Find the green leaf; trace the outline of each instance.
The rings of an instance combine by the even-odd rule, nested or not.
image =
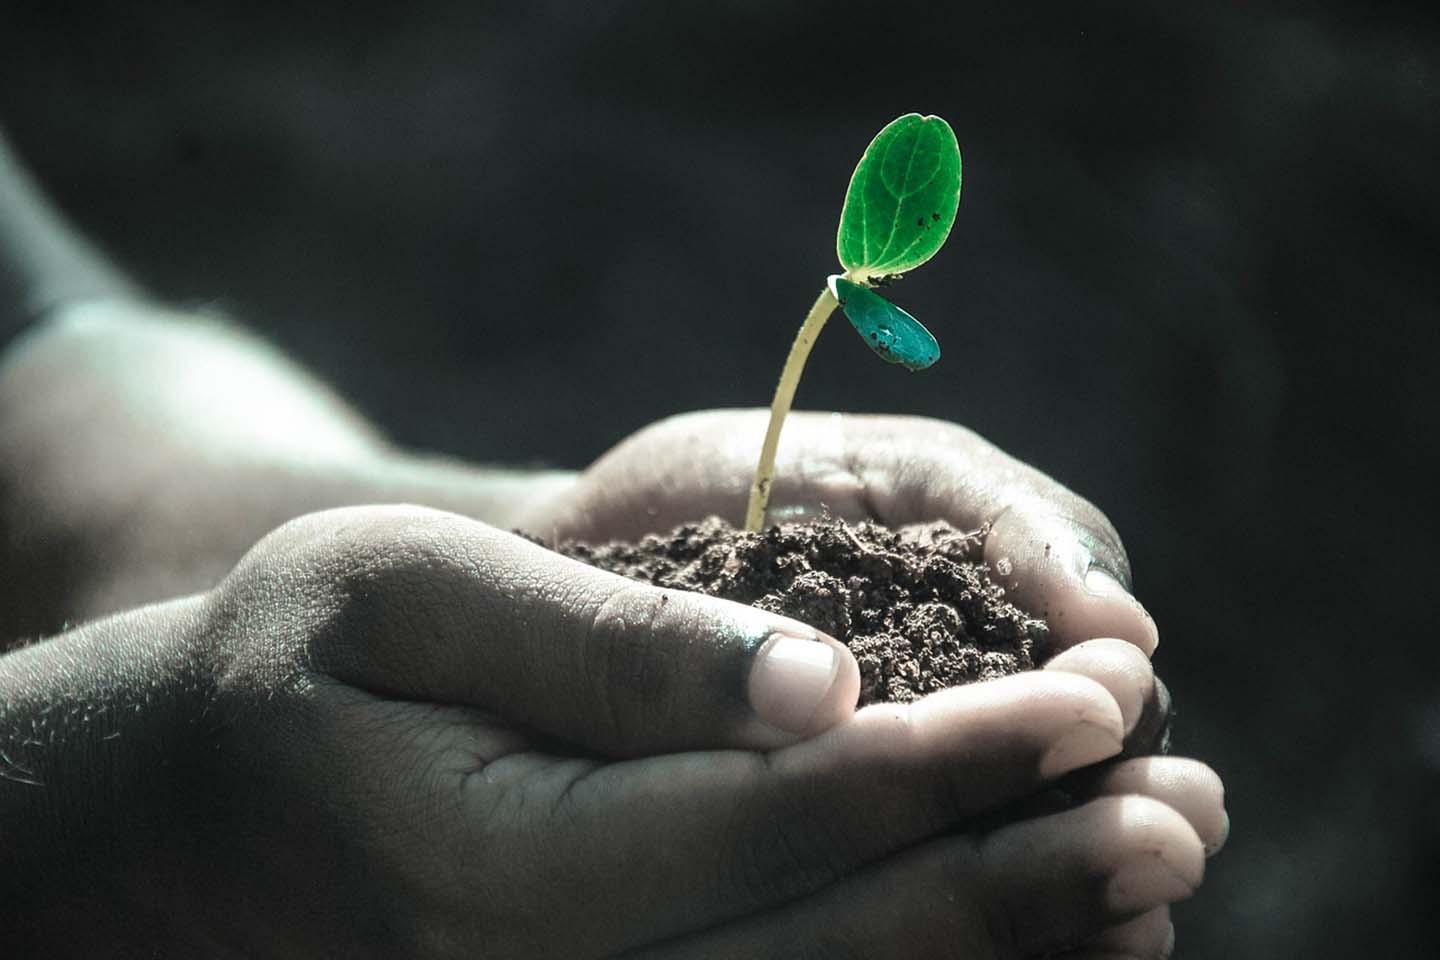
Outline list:
[[[828,278],[831,291],[854,328],[876,353],[889,362],[900,364],[913,371],[924,369],[935,363],[940,355],[938,343],[926,328],[912,316],[864,286],[837,275]]]
[[[940,249],[953,224],[958,207],[961,184],[961,159],[957,139],[947,122],[939,117],[911,113],[892,121],[875,137],[859,161],[849,185],[837,236],[838,259],[852,277],[861,280],[903,273],[927,261]]]

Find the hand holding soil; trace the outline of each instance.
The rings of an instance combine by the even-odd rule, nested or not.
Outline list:
[[[923,418],[797,412],[789,417],[769,507],[772,522],[828,515],[851,521],[873,520],[890,527],[943,520],[966,532],[989,526],[979,558],[989,566],[1013,603],[1048,623],[1050,642],[1059,650],[1095,636],[1128,639],[1148,655],[1159,643],[1155,623],[1125,588],[1131,581],[1129,563],[1118,535],[1100,510],[1037,470],[1004,453],[969,430],[951,423]],[[524,515],[517,525],[551,542],[629,540],[714,514],[737,522],[744,512],[757,437],[765,430],[765,411],[712,411],[672,417],[642,430],[617,446],[581,475],[579,483]]]
[[[138,607],[0,657],[0,804],[10,827],[0,841],[10,871],[1,894],[9,944],[38,955],[604,956],[628,949],[660,956],[787,956],[834,947],[873,957],[963,952],[1020,958],[1071,945],[1156,956],[1169,937],[1168,904],[1189,894],[1226,830],[1219,780],[1202,764],[1150,757],[1107,766],[1158,690],[1143,652],[1154,647],[1153,625],[1118,588],[1095,592],[1093,564],[1125,576],[1123,555],[1098,511],[958,427],[923,420],[802,414],[789,425],[773,504],[782,519],[822,513],[887,520],[950,518],[963,531],[990,525],[982,558],[1005,567],[1025,612],[1049,620],[1063,653],[1038,670],[849,713],[861,681],[851,654],[792,620],[717,599],[656,589],[584,566],[460,513],[549,535],[629,536],[701,515],[740,513],[761,413],[694,414],[646,429],[579,477],[523,478],[397,455],[362,434],[320,463],[313,454],[316,421],[344,440],[356,423],[323,396],[298,418],[311,385],[234,335],[130,308],[43,337],[8,368],[5,430],[30,524],[124,563],[77,566],[66,609]],[[276,420],[258,423],[208,380],[193,397],[163,374],[179,357],[264,371],[297,396]],[[458,513],[376,506],[312,514],[270,533],[236,567],[237,555],[281,518],[327,505],[403,499],[443,505]],[[40,592],[14,594],[17,617],[43,610]],[[150,592],[187,598],[141,607]],[[174,482],[153,488],[156,462]]]
[[[294,377],[240,339],[128,309],[87,326],[62,327],[15,362],[7,375],[15,489],[26,492],[33,522],[86,534],[84,556],[124,556],[73,591],[71,603],[138,606],[150,590],[191,597],[132,610],[0,657],[5,862],[21,864],[1,892],[10,944],[45,956],[140,955],[602,956],[629,949],[661,956],[787,956],[832,945],[874,958],[963,951],[1019,958],[1074,944],[1154,956],[1169,937],[1168,904],[1189,894],[1226,831],[1219,781],[1203,764],[1151,757],[1102,768],[1154,700],[1153,625],[1123,593],[1092,590],[1091,562],[1127,573],[1109,526],[1092,507],[958,427],[922,420],[801,414],[789,426],[773,503],[781,519],[821,513],[889,521],[943,517],[970,531],[994,516],[983,558],[1005,560],[1026,613],[1050,619],[1064,652],[1042,669],[850,713],[861,679],[850,652],[792,620],[722,600],[658,589],[580,565],[460,512],[549,535],[628,536],[708,513],[740,514],[760,412],[699,414],[666,421],[636,435],[581,476],[523,480],[390,453],[362,436],[321,465],[284,420],[218,431],[230,402],[211,388],[192,398],[156,370],[196,355]],[[281,517],[337,502],[370,503],[403,497],[459,512],[369,506],[311,514],[268,535],[236,567],[237,553]],[[53,392],[128,398],[71,424],[67,406],[32,402]],[[92,450],[150,451],[135,475],[113,456],[104,474],[86,466]],[[119,503],[124,522],[64,525],[77,509]],[[134,496],[88,500],[75,478],[99,477]],[[148,487],[158,450],[174,485]],[[354,420],[311,410],[343,438]],[[1128,639],[1083,643],[1087,629]],[[235,570],[210,587],[214,568]]]
[[[909,705],[879,704],[846,718],[856,687],[855,663],[834,643],[813,644],[803,626],[726,601],[657,589],[596,570],[461,516],[410,508],[367,507],[311,514],[266,537],[214,592],[117,616],[4,658],[5,674],[49,678],[24,690],[34,700],[60,682],[124,736],[72,744],[60,730],[48,751],[11,755],[58,792],[80,773],[62,754],[83,750],[112,777],[104,797],[73,792],[87,836],[108,837],[77,877],[68,858],[49,858],[18,895],[28,924],[43,925],[50,956],[114,947],[135,936],[162,955],[193,955],[221,942],[250,955],[601,957],[630,949],[655,957],[788,957],[832,943],[869,958],[957,953],[1019,958],[1081,943],[1153,954],[1168,936],[1167,904],[1192,892],[1225,832],[1218,780],[1202,765],[1163,757],[1130,762],[1073,785],[1076,808],[984,829],[975,824],[1073,772],[1116,755],[1154,687],[1146,658],[1128,642],[1079,643],[1042,670],[937,693]],[[755,742],[795,741],[762,720],[821,692],[807,727],[829,732],[762,752]],[[159,735],[186,776],[156,785],[144,760]],[[790,638],[835,653],[832,663],[782,656],[779,667],[764,659]],[[79,909],[89,918],[83,929],[65,923]]]

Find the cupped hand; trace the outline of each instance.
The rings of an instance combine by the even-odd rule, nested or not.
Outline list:
[[[647,587],[584,566],[466,518],[415,508],[356,508],[305,516],[270,535],[209,595],[95,625],[127,672],[174,658],[190,667],[98,687],[158,704],[171,673],[208,692],[193,717],[176,719],[192,745],[185,757],[136,763],[147,778],[162,770],[171,804],[158,824],[133,808],[108,829],[145,829],[148,868],[128,863],[108,906],[159,955],[591,957],[633,951],[663,957],[827,955],[827,944],[850,956],[980,955],[1015,959],[1083,946],[1155,954],[1169,930],[1165,908],[1200,883],[1205,853],[1223,839],[1223,808],[1215,776],[1197,764],[1158,758],[1116,767],[1079,787],[1074,808],[982,829],[983,817],[1120,751],[1122,738],[1139,721],[1153,678],[1140,651],[1116,640],[1077,645],[1042,671],[938,693],[909,706],[879,705],[851,714],[859,676],[847,651],[798,624],[719,600]],[[51,677],[87,664],[59,639],[13,654],[7,667]],[[155,616],[173,616],[177,651],[124,652]],[[144,757],[147,743],[125,735],[130,709],[115,702],[105,714],[118,726],[90,755],[119,746]],[[61,781],[85,776],[78,764],[35,772]],[[111,815],[108,797],[96,797],[95,818]],[[105,889],[101,870],[75,880]]]
[[[849,520],[872,519],[890,526],[943,519],[967,530],[988,525],[983,557],[1016,604],[1047,621],[1058,649],[1095,637],[1125,638],[1149,655],[1159,642],[1154,622],[1129,591],[1131,577],[1128,559],[1113,526],[1097,508],[1039,471],[1011,457],[965,427],[925,418],[827,413],[793,413],[787,421],[780,445],[769,516],[771,522],[827,512]],[[533,508],[520,522],[525,528],[553,538],[632,538],[714,513],[740,524],[767,417],[767,411],[707,411],[665,419],[632,435],[586,470],[575,485]]]

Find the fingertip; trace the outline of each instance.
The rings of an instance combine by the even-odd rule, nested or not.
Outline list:
[[[1047,744],[1038,759],[1037,771],[1040,778],[1048,781],[1118,755],[1123,748],[1124,713],[1111,692],[1102,684],[1090,677],[1063,671],[1039,671],[995,680],[974,687],[988,687],[996,705],[1005,704],[1028,724],[1033,734],[1046,740]],[[943,692],[920,701],[916,719],[927,706],[939,707]],[[1018,698],[1011,690],[1021,692]]]
[[[1117,755],[1122,751],[1122,741],[1107,725],[1083,720],[1078,722],[1050,747],[1040,759],[1038,769],[1040,777],[1044,780],[1052,780],[1071,772]]]
[[[1213,833],[1210,837],[1205,838],[1205,852],[1207,857],[1212,857],[1220,851],[1228,840],[1231,824],[1227,809],[1222,807],[1219,813],[1219,817]]]
[[[1150,796],[1165,803],[1186,818],[1201,840],[1206,857],[1214,856],[1224,846],[1231,828],[1224,800],[1225,794],[1223,781],[1211,767],[1197,760],[1174,757],[1143,757],[1125,761],[1108,770],[1095,786],[1096,795],[1116,796],[1130,794]]]
[[[1158,646],[1159,636],[1154,620],[1111,569],[1125,570],[1121,548],[1090,533],[1090,528],[1067,518],[1044,513],[1038,509],[1015,507],[1002,514],[995,522],[985,542],[984,558],[1011,600],[1031,614],[1045,620],[1050,629],[1050,642],[1058,651],[1095,637],[1116,637],[1130,642],[1150,657]]]
[[[1081,576],[1056,578],[1049,584],[1044,603],[1053,646],[1060,651],[1094,638],[1112,638],[1127,641],[1147,657],[1152,657],[1159,646],[1158,627],[1144,606],[1109,573],[1098,568],[1091,568]]]
[[[1124,639],[1135,645],[1148,657],[1153,655],[1159,644],[1158,628],[1148,611],[1115,577],[1100,567],[1093,567],[1085,573],[1084,586],[1089,599],[1088,608],[1082,615],[1082,625],[1087,615],[1093,625],[1086,631],[1091,636],[1109,636]]]
[[[996,762],[1025,784],[1024,792],[1034,791],[1045,782],[1118,755],[1123,747],[1123,715],[1112,694],[1093,679],[1076,674],[1036,670],[978,683],[943,689],[906,704],[874,703],[860,710],[848,728],[858,736],[871,735],[888,750],[951,757],[955,745],[964,745],[967,764],[982,752],[994,751]]]
[[[1230,821],[1225,803],[1225,791],[1223,781],[1213,769],[1200,761],[1186,758],[1156,758],[1150,758],[1152,779],[1165,791],[1159,798],[1184,817],[1200,838],[1205,858],[1213,857],[1226,843],[1230,830]]]
[[[1044,669],[1071,673],[1090,678],[1104,686],[1115,699],[1122,715],[1124,732],[1128,735],[1135,729],[1155,688],[1154,673],[1149,661],[1133,644],[1114,638],[1099,638],[1085,641],[1058,654],[1045,664]]]
[[[1204,879],[1204,860],[1199,841],[1185,819],[1162,802],[1145,797],[1101,797],[1071,809],[1012,823],[980,837],[979,848],[982,859],[989,865],[1010,917],[1029,919],[1022,927],[1028,937],[1017,952],[1028,955],[1086,943],[1076,956],[1086,956],[1085,949],[1125,954],[1144,941],[1151,947],[1162,946],[1168,933],[1163,915],[1137,922],[1138,918],[1192,895]],[[1103,937],[1107,927],[1122,930],[1127,926],[1141,937]]]
[[[1108,688],[1092,677],[1075,672],[1035,670],[974,684],[950,688],[929,695],[914,703],[915,724],[924,725],[932,714],[947,715],[955,705],[963,703],[970,709],[987,709],[991,711],[1018,711],[1032,727],[1062,730],[1076,723],[1087,723],[1102,728],[1119,740],[1124,734],[1124,713]]]
[[[1161,862],[1193,891],[1200,886],[1204,879],[1206,859],[1203,842],[1195,829],[1183,815],[1168,803],[1151,797],[1131,795],[1113,798],[1115,822],[1131,839],[1139,859],[1152,859]],[[1102,804],[1107,802],[1103,799],[1091,802]]]

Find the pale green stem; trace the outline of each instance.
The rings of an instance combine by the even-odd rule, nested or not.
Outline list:
[[[745,525],[746,531],[759,532],[763,527],[774,475],[777,449],[784,422],[791,408],[796,389],[811,349],[828,319],[838,304],[828,287],[818,297],[804,321],[793,343],[783,369],[771,406],[771,413],[760,457],[750,491]]]

